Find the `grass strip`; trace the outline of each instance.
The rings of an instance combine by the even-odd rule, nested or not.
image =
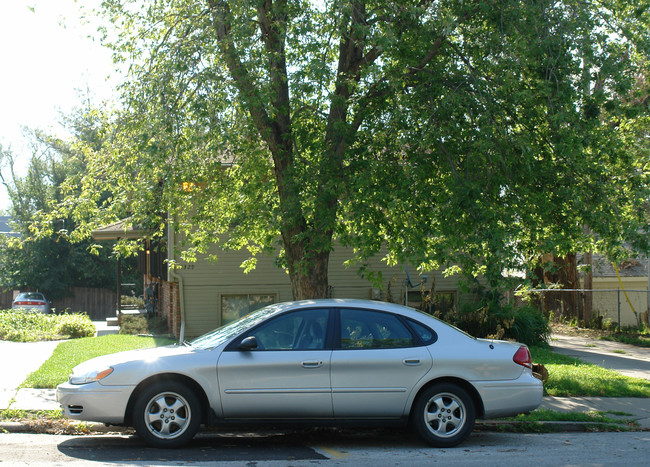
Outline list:
[[[107,335],[98,337],[77,339],[63,342],[58,345],[49,359],[36,371],[30,374],[20,387],[25,388],[54,388],[59,384],[65,382],[75,366],[89,359],[117,352],[172,344],[176,341],[169,338],[134,336],[128,335]]]
[[[650,397],[650,381],[643,379],[624,376],[617,372],[605,369],[593,364],[585,363],[571,357],[555,353],[545,347],[531,347],[531,352],[534,362],[543,364],[549,372],[549,379],[544,385],[545,395],[564,397],[582,396],[587,397],[640,397],[645,398]]]

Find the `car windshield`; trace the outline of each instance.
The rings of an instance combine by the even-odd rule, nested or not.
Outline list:
[[[204,350],[208,350],[216,347],[220,345],[244,331],[264,320],[269,315],[278,309],[278,305],[271,305],[253,312],[239,320],[233,322],[214,330],[195,339],[189,342],[190,347]]]

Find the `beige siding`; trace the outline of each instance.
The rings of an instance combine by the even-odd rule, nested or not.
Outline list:
[[[351,257],[352,252],[343,248],[339,248],[333,251],[330,257],[329,282],[332,289],[332,297],[339,298],[379,299],[403,303],[406,290],[406,273],[402,265],[398,266],[389,266],[379,256],[369,263],[369,269],[375,273],[382,273],[383,287],[378,289],[366,279],[360,277],[358,273],[358,266],[345,266],[345,262]],[[426,272],[421,275],[427,277],[424,287],[428,290],[434,283],[436,291],[458,291],[458,276],[445,277],[439,272]],[[418,274],[415,267],[409,265],[409,270],[413,283],[418,284],[422,281]],[[419,291],[421,287],[417,286],[409,291]]]
[[[274,257],[263,255],[258,258],[257,268],[246,275],[240,265],[248,256],[245,251],[218,251],[218,261],[214,262],[201,258],[195,263],[181,264],[181,268],[176,270],[176,274],[182,277],[184,289],[186,336],[192,338],[221,325],[221,296],[225,294],[273,294],[278,302],[292,300],[291,286],[288,275],[274,264]],[[330,256],[329,278],[332,298],[388,299],[403,304],[406,276],[403,267],[390,267],[379,259],[373,262],[372,269],[377,272],[381,271],[383,276],[384,290],[374,289],[371,283],[358,275],[356,266],[346,267],[343,263],[351,257],[351,252],[339,247]],[[431,282],[435,277],[436,291],[458,291],[457,277],[443,278],[440,273],[428,273],[427,289],[431,286]],[[411,276],[416,284],[420,279],[414,268],[410,268]],[[416,291],[419,287],[410,290]]]
[[[620,324],[623,326],[634,326],[638,324],[638,319],[634,312],[635,310],[638,315],[645,313],[648,308],[648,296],[647,291],[648,283],[648,279],[644,277],[622,277],[623,287],[618,294],[618,289],[622,287],[616,277],[610,278],[593,278],[593,285],[594,290],[593,301],[593,309],[595,315],[601,316],[614,322],[619,322],[619,298],[620,300]],[[627,292],[627,296],[632,304],[631,308],[623,291],[623,288]]]

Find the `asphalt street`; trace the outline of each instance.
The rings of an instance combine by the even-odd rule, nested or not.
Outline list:
[[[311,439],[292,433],[280,435],[250,435],[200,434],[188,447],[172,450],[149,449],[138,437],[117,435],[74,436],[22,434],[0,435],[0,459],[3,465],[59,465],[68,467],[85,465],[102,466],[129,465],[135,466],[202,465],[267,467],[351,466],[358,467],[454,465],[465,466],[488,466],[505,465],[528,466],[647,466],[650,432],[606,433],[569,433],[535,434],[486,432],[473,433],[461,446],[450,449],[438,449],[425,446],[414,436],[405,433],[386,431],[366,437],[363,432],[338,434],[318,433]]]

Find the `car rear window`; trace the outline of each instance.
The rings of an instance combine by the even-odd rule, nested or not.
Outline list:
[[[26,300],[44,300],[44,296],[42,294],[38,293],[21,293],[17,298],[17,299]]]

